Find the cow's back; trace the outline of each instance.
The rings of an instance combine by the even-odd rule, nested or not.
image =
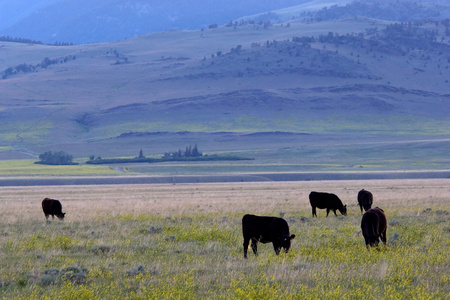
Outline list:
[[[42,202],[42,208],[45,215],[57,215],[60,219],[64,218],[64,213],[62,213],[62,206],[59,200],[47,198],[45,198]]]
[[[378,238],[382,233],[386,232],[387,226],[387,221],[386,216],[383,210],[379,207],[375,207],[375,208],[367,210],[364,214],[361,220],[361,229],[364,237],[372,243],[374,242],[378,242]]]
[[[334,194],[322,192],[314,192],[314,191],[310,193],[309,198],[311,206],[316,207],[322,209],[326,208],[337,209],[343,207],[343,204],[341,200]]]
[[[373,210],[375,214],[376,214],[379,221],[378,225],[380,233],[386,230],[387,226],[387,219],[385,213],[381,208],[377,207],[374,208],[370,210]]]
[[[366,211],[370,209],[373,203],[373,196],[371,192],[364,189],[363,189],[358,192],[358,198],[357,196],[358,204],[362,207],[366,210]]]
[[[275,217],[262,216],[258,216],[247,214],[242,218],[242,228],[244,237],[257,237],[263,235],[267,236],[271,233],[272,229],[272,224],[275,218]]]
[[[54,200],[49,198],[45,198],[42,202],[42,208],[45,214],[50,214],[52,212],[53,202]]]

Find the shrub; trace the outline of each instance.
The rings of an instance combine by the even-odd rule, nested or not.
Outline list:
[[[86,275],[87,269],[83,268],[80,268],[76,266],[69,266],[61,270],[60,275],[61,273],[60,278],[64,280],[65,281],[69,281],[75,284],[81,284],[85,283],[86,279]]]

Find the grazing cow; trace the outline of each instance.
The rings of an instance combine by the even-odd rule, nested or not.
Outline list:
[[[266,243],[272,242],[276,255],[279,255],[281,248],[284,248],[285,253],[287,253],[291,244],[291,240],[295,238],[295,235],[290,235],[289,231],[289,227],[286,221],[282,218],[265,216],[258,216],[246,214],[242,220],[242,226],[244,241],[243,245],[244,249],[244,258],[247,258],[247,252],[250,240],[252,241],[251,246],[255,255],[257,255],[257,242]]]
[[[320,192],[314,192],[314,191],[309,194],[310,203],[312,207],[312,217],[317,216],[316,212],[316,208],[323,209],[327,209],[327,218],[331,209],[337,217],[336,210],[339,210],[342,215],[347,215],[347,208],[345,204],[344,206],[342,202],[335,194]]]
[[[383,243],[386,244],[386,239],[387,221],[386,216],[383,210],[378,207],[373,208],[365,212],[362,218],[361,223],[362,234],[363,234],[365,241],[366,247],[369,248],[369,246],[378,246],[380,238]]]
[[[42,206],[47,222],[50,214],[51,215],[53,220],[55,215],[61,220],[63,220],[65,215],[66,214],[62,212],[62,206],[59,200],[52,199],[48,198],[45,198],[42,202]]]
[[[371,192],[364,189],[360,190],[358,193],[357,199],[359,207],[360,205],[361,214],[363,213],[363,209],[364,207],[364,211],[368,211],[371,207],[373,203],[373,196]]]

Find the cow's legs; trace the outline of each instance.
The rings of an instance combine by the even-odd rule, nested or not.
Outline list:
[[[328,207],[326,210],[327,214],[325,215],[328,217],[330,210]]]
[[[335,215],[336,216],[337,216],[336,211],[336,209],[333,210],[333,211]]]
[[[281,248],[282,247],[280,247],[275,243],[273,243],[273,245],[276,255],[279,255]]]
[[[247,258],[247,253],[250,239],[248,239],[244,238],[243,249],[244,247],[244,258]]]
[[[363,207],[360,203],[359,207],[360,205],[361,214],[363,214]]]
[[[313,218],[315,215],[317,217],[316,211],[316,207],[312,207],[312,214]]]
[[[258,241],[254,239],[252,239],[252,241],[251,246],[253,251],[256,256],[257,254],[257,245]]]
[[[382,242],[386,245],[387,240],[386,237],[386,230],[381,234],[381,238]]]

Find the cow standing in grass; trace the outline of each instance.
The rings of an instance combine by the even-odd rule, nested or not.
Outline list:
[[[48,198],[45,198],[42,202],[42,208],[46,218],[47,222],[48,222],[49,215],[52,215],[52,219],[54,219],[55,214],[60,220],[63,220],[65,215],[66,214],[62,212],[62,206],[59,200],[52,199]]]
[[[250,240],[252,249],[255,255],[257,255],[257,242],[266,243],[272,242],[276,255],[279,255],[281,248],[284,248],[285,253],[287,253],[291,244],[291,240],[295,238],[295,235],[290,235],[289,231],[289,227],[286,221],[282,218],[266,216],[258,216],[246,214],[242,220],[242,226],[244,241],[243,245],[244,249],[244,258],[247,258],[247,253]]]
[[[364,189],[360,190],[358,193],[357,199],[359,207],[360,205],[361,214],[363,213],[363,209],[364,207],[364,211],[368,211],[371,207],[373,203],[373,196],[371,192]]]
[[[368,248],[372,246],[378,246],[380,239],[386,245],[386,241],[387,221],[386,216],[383,210],[378,207],[373,208],[365,212],[363,216],[361,221],[361,225],[362,233],[364,237],[366,246]]]
[[[331,209],[337,217],[336,210],[339,210],[342,215],[347,215],[347,208],[345,204],[344,206],[342,202],[335,194],[319,192],[312,191],[309,196],[310,203],[312,207],[312,216],[317,218],[316,208],[323,209],[327,209],[327,218]]]

